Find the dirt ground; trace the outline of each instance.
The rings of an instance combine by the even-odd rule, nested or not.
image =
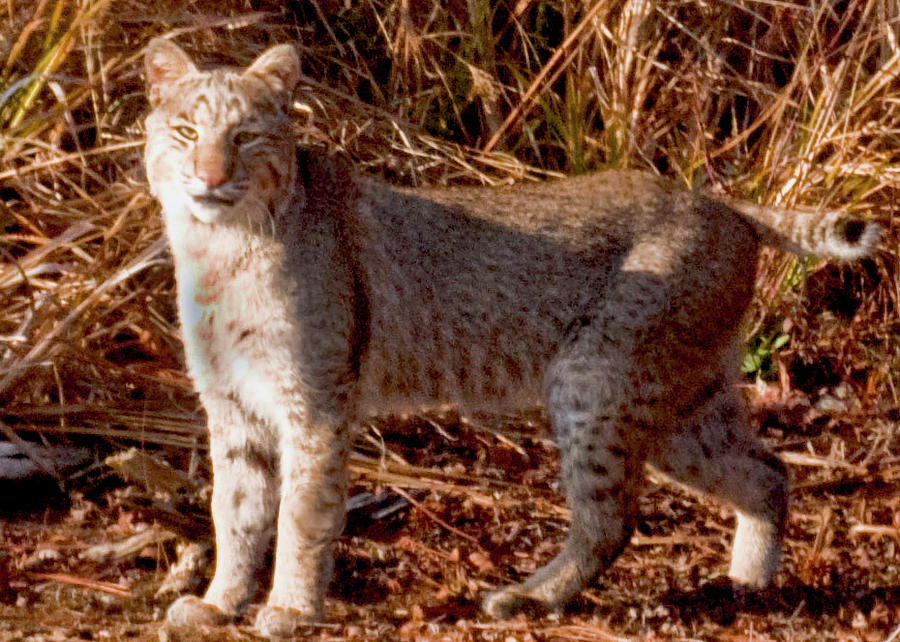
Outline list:
[[[900,460],[894,418],[872,416],[851,407],[839,419],[818,415],[811,405],[804,409],[803,428],[786,428],[796,410],[756,412],[764,436],[789,464],[793,479],[792,504],[784,561],[774,589],[738,602],[724,583],[733,518],[730,509],[649,475],[636,534],[624,554],[562,613],[494,622],[479,614],[478,597],[489,587],[522,578],[557,551],[567,527],[567,513],[556,483],[556,453],[539,422],[482,427],[472,422],[437,423],[427,418],[377,424],[378,449],[366,438],[358,443],[351,494],[371,493],[403,508],[385,516],[372,509],[351,513],[346,534],[340,539],[326,622],[307,628],[297,640],[535,640],[704,640],[893,641],[900,623]],[[175,597],[154,595],[175,557],[176,538],[163,537],[118,560],[90,561],[84,554],[92,545],[124,540],[143,530],[160,529],[160,506],[172,506],[172,499],[102,475],[69,493],[69,505],[9,516],[2,526],[3,556],[0,560],[0,640],[252,640],[252,609],[237,623],[210,631],[174,631],[162,624],[165,607]],[[190,519],[199,534],[207,527],[202,510]]]

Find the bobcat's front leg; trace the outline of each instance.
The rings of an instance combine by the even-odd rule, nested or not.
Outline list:
[[[216,565],[213,579],[202,600],[195,596],[184,596],[171,605],[166,618],[175,625],[188,626],[221,624],[235,617],[246,607],[256,588],[255,573],[271,540],[278,499],[278,463],[272,429],[243,410],[237,401],[227,395],[205,394],[203,399],[209,418],[210,447],[214,479],[211,508],[216,538]]]
[[[266,605],[257,615],[256,628],[261,634],[269,636],[287,636],[292,634],[298,625],[322,619],[324,596],[332,576],[333,564],[333,543],[343,529],[345,513],[347,440],[343,423],[322,421],[299,427],[295,424],[282,435],[281,465],[282,479],[272,588]]]

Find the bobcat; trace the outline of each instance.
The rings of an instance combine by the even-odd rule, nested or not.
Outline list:
[[[289,634],[298,624],[322,617],[323,597],[332,569],[332,545],[343,528],[346,460],[352,426],[369,414],[415,410],[434,403],[453,403],[465,412],[499,411],[544,404],[561,454],[562,479],[573,516],[569,534],[557,557],[520,584],[499,589],[484,598],[483,611],[499,619],[525,609],[560,607],[614,559],[631,536],[643,463],[734,505],[738,521],[729,575],[738,587],[759,588],[770,582],[777,566],[787,510],[787,476],[782,462],[751,435],[731,382],[738,329],[751,296],[759,247],[764,243],[839,259],[852,259],[872,252],[880,237],[877,226],[833,212],[788,211],[724,202],[685,190],[647,172],[609,171],[550,182],[498,188],[398,189],[351,175],[339,162],[323,154],[296,148],[286,116],[299,75],[299,57],[289,44],[271,47],[245,69],[199,70],[183,50],[165,39],[154,39],[145,52],[149,103],[145,160],[151,191],[160,200],[176,268],[178,302],[188,366],[208,415],[214,486],[212,501],[217,553],[215,575],[204,597],[183,596],[168,609],[168,621],[183,625],[215,624],[238,616],[253,594],[252,578],[274,534],[276,542],[272,587],[255,625],[265,635]]]

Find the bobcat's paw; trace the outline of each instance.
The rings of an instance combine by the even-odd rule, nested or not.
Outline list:
[[[526,615],[537,616],[543,615],[551,611],[552,607],[543,602],[532,597],[522,591],[520,585],[511,585],[487,594],[483,600],[481,606],[484,613],[495,619],[507,619],[519,613],[525,613]]]
[[[234,617],[225,613],[215,606],[194,595],[184,595],[171,604],[166,613],[166,619],[169,624],[178,627],[219,626],[226,624],[234,620]]]
[[[274,606],[264,606],[257,614],[255,622],[255,630],[261,635],[267,637],[288,637],[294,635],[297,629],[302,626],[318,620],[317,613],[310,611],[303,611],[290,608]]]

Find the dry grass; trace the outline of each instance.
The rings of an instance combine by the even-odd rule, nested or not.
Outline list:
[[[0,289],[4,302],[0,319],[0,397],[8,408],[7,423],[24,414],[23,406],[60,407],[51,424],[77,432],[65,408],[87,404],[110,412],[195,407],[181,371],[169,263],[160,246],[160,220],[143,187],[140,160],[141,117],[146,109],[138,70],[141,45],[158,32],[178,32],[180,41],[211,62],[245,63],[272,41],[299,41],[306,74],[298,99],[298,131],[308,142],[342,150],[362,170],[400,182],[501,182],[618,165],[656,168],[695,184],[768,202],[844,207],[878,218],[890,228],[895,188],[900,110],[893,95],[900,64],[896,2],[851,3],[838,14],[826,2],[799,7],[748,1],[716,4],[636,1],[582,6],[541,2],[471,3],[471,11],[424,2],[372,2],[346,9],[337,2],[310,2],[290,13],[277,3],[261,4],[257,12],[241,12],[241,3],[166,3],[46,0],[37,4],[8,2],[0,47],[2,106]],[[849,280],[842,291],[860,306],[840,326],[851,325],[856,346],[838,351],[841,378],[851,375],[866,345],[892,360],[896,303],[895,256],[888,250],[865,268],[830,272],[823,287]],[[792,261],[769,257],[761,281],[761,303],[750,330],[768,330],[787,315],[798,329],[792,348],[809,362],[834,346],[811,346],[810,319],[803,307],[782,305]],[[888,368],[881,374],[885,391],[896,387]],[[835,306],[826,292],[821,307]]]
[[[162,448],[174,461],[203,446],[202,415],[183,371],[173,299],[173,277],[156,206],[146,194],[140,161],[142,117],[146,110],[140,75],[140,48],[153,36],[166,32],[207,62],[245,64],[271,42],[298,42],[305,72],[296,107],[298,137],[348,155],[359,170],[399,183],[499,183],[616,166],[644,167],[675,176],[687,184],[769,203],[844,207],[883,222],[888,234],[878,257],[852,268],[802,263],[775,254],[764,257],[756,305],[746,335],[771,363],[773,383],[755,388],[764,428],[785,452],[820,449],[804,455],[836,456],[863,477],[873,470],[891,485],[897,472],[895,431],[900,367],[896,230],[893,216],[900,188],[900,0],[788,3],[761,0],[622,0],[605,2],[374,0],[358,3],[324,0],[296,3],[197,0],[189,3],[136,0],[7,0],[0,7],[0,429],[8,438],[83,439],[106,446],[135,442]],[[392,460],[362,441],[355,462],[361,482],[424,489],[496,502],[497,481],[487,477],[470,484],[433,466]],[[502,450],[531,439],[506,424],[496,424],[480,439]],[[538,501],[530,493],[534,514],[559,520],[564,513],[557,495]],[[814,467],[813,484],[846,483],[841,464]],[[850,420],[823,419],[815,404],[837,396]],[[768,355],[768,338],[790,333],[792,342]],[[809,473],[798,460],[792,464],[805,484]]]

